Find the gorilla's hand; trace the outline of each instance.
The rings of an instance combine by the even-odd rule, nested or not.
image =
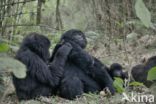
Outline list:
[[[64,40],[63,40],[58,44],[62,45],[66,43],[71,44],[74,50],[78,49],[82,49],[80,45],[75,42],[71,40],[66,41]]]
[[[58,59],[58,57],[62,58],[67,57],[72,49],[72,45],[70,43],[66,42],[67,43],[62,44],[58,50],[57,51],[55,55],[55,57],[57,57]]]
[[[78,53],[82,53],[80,52],[85,51],[79,46],[80,45],[75,42],[70,40],[66,41],[62,40],[63,41],[59,42],[60,43],[56,46],[60,47],[58,49],[62,47],[64,44],[65,46],[65,44],[70,46],[71,48],[72,46],[72,49],[69,55],[69,57],[71,57]]]
[[[50,69],[52,73],[54,73],[56,74],[52,76],[56,76],[58,78],[56,82],[54,83],[58,84],[59,82],[59,78],[61,78],[63,74],[65,64],[68,58],[68,56],[70,52],[72,49],[72,48],[71,44],[67,43],[66,43],[61,46],[60,47],[56,52],[56,54],[52,57],[54,57],[52,61],[49,66]]]
[[[69,42],[72,46],[73,47],[71,53],[74,52],[80,52],[85,50],[83,49],[82,49],[80,45],[72,41],[69,41]]]
[[[61,46],[63,53],[64,51],[64,55],[69,55],[70,51],[74,48],[73,47],[70,43],[66,42],[66,43],[62,45],[62,48]],[[61,49],[60,48],[60,50],[61,50]]]
[[[55,54],[60,54],[62,57],[62,55],[65,56],[69,54],[72,49],[72,45],[68,42],[62,41],[58,43],[55,47],[52,53],[52,55],[50,59],[49,60],[50,63],[55,59],[53,58],[57,55]]]

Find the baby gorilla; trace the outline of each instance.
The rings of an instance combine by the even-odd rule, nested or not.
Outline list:
[[[152,84],[152,82],[147,80],[148,71],[152,68],[156,66],[156,56],[154,56],[150,58],[147,60],[148,61],[143,64],[140,64],[133,67],[131,72],[132,76],[134,79],[136,81],[144,83],[147,87],[150,87]]]
[[[37,33],[30,33],[23,41],[17,53],[15,58],[20,61],[26,66],[27,70],[27,74],[25,78],[24,79],[20,79],[13,75],[13,83],[15,87],[17,96],[19,100],[26,100],[34,98],[40,96],[49,96],[55,93],[54,91],[55,89],[58,85],[61,77],[63,73],[63,68],[68,55],[72,48],[70,44],[63,44],[61,48],[57,51],[52,62],[49,65],[49,67],[46,63],[46,62],[49,58],[49,53],[50,41],[44,36]]]
[[[80,95],[85,92],[86,93],[90,92],[94,93],[99,91],[106,87],[108,87],[111,93],[114,94],[115,92],[113,85],[113,81],[107,71],[109,69],[97,59],[88,54],[84,49],[86,47],[87,43],[84,33],[78,30],[73,30],[75,29],[71,30],[70,30],[64,33],[61,38],[60,43],[57,44],[53,52],[53,54],[50,60],[50,62],[54,60],[54,57],[59,48],[63,46],[62,45],[66,43],[70,43],[72,46],[72,50],[70,53],[65,65],[64,70],[64,74],[61,81],[60,85],[60,89],[59,91],[61,96],[68,99],[73,99],[77,96]]]
[[[108,70],[109,73],[112,78],[114,79],[114,77],[118,77],[124,79],[122,80],[127,79],[128,79],[128,73],[127,72],[123,72],[123,69],[121,65],[117,63],[113,63],[110,67],[110,70]]]

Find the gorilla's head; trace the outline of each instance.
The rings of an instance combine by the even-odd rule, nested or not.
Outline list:
[[[110,74],[112,78],[117,77],[119,77],[123,79],[127,79],[128,77],[128,73],[127,72],[123,72],[123,69],[121,65],[117,63],[113,63],[110,67]]]
[[[23,48],[27,48],[31,50],[33,52],[39,56],[44,60],[47,60],[48,59],[50,55],[49,52],[50,42],[48,38],[40,34],[34,32],[32,33],[31,33],[27,36],[24,38],[23,42],[21,47]]]
[[[85,36],[83,32],[79,30],[74,29],[70,29],[72,30],[69,30],[62,35],[61,40],[62,41],[71,42],[69,41],[74,42],[77,44],[82,48],[85,48],[87,44],[87,41]]]

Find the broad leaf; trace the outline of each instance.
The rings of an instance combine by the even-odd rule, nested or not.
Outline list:
[[[1,43],[0,41],[0,52],[6,52],[10,49],[9,48],[8,44],[4,43]]]
[[[18,61],[14,59],[6,57],[0,57],[0,70],[4,71],[8,70],[7,71],[13,72],[14,75],[19,78],[25,78],[26,76],[26,69],[25,65]]]
[[[144,0],[137,0],[135,6],[136,14],[137,16],[147,28],[151,26],[152,26],[151,18],[151,14],[147,8],[146,7],[143,1]]]
[[[135,82],[132,82],[128,85],[133,86],[144,86],[144,84],[139,82],[133,81]]]
[[[138,34],[134,32],[127,34],[126,38],[128,39],[126,40],[131,42],[137,40]]]
[[[123,84],[124,86],[124,81],[120,78],[115,77],[115,79],[113,83],[113,85],[116,89],[118,93],[120,93],[124,92],[125,88],[124,90]]]
[[[147,80],[151,81],[156,80],[156,67],[154,67],[148,71],[148,73]]]

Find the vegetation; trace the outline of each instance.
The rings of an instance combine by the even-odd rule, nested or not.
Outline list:
[[[0,104],[14,104],[19,103],[16,98],[16,95],[12,84],[10,75],[13,73],[18,77],[21,78],[25,77],[25,66],[13,58],[23,38],[30,32],[38,32],[43,34],[47,36],[52,42],[51,51],[59,39],[61,34],[66,31],[73,28],[79,29],[85,32],[88,40],[88,44],[87,51],[91,54],[99,59],[108,66],[114,62],[118,62],[122,64],[126,70],[130,72],[131,68],[135,65],[140,63],[140,61],[145,60],[151,56],[156,55],[156,40],[155,36],[156,28],[156,1],[154,0],[0,0]],[[85,94],[81,97],[73,101],[66,100],[56,96],[57,97],[44,98],[42,97],[35,100],[26,101],[20,102],[20,104],[87,104],[109,104],[120,103],[118,104],[126,103],[130,103],[126,101],[121,101],[124,93],[130,94],[131,92],[138,93],[154,94],[156,97],[156,90],[155,83],[151,88],[147,88],[141,83],[137,82],[123,81],[122,79],[116,78],[114,85],[118,92],[118,93],[113,96],[109,96],[102,91],[100,94]],[[156,80],[156,66],[149,71],[148,76],[148,80]]]

